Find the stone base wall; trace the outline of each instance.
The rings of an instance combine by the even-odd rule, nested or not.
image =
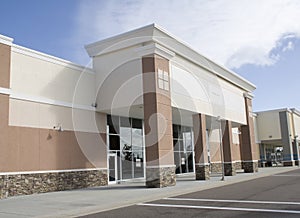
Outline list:
[[[202,165],[197,165],[195,166],[196,174],[196,180],[209,180],[210,178],[210,167],[209,165],[205,165],[201,166]]]
[[[243,169],[242,164],[242,162],[240,161],[236,162],[235,161],[235,166],[236,170],[242,170]]]
[[[246,161],[248,162],[243,162],[242,165],[245,173],[251,173],[258,172],[258,161]]]
[[[210,162],[210,172],[213,173],[222,173],[222,163],[216,163],[212,162],[211,164]]]
[[[32,194],[50,192],[68,190],[99,186],[104,186],[108,184],[107,174],[107,170],[91,170],[87,171],[81,171],[61,172],[41,173],[27,174],[5,175],[0,175],[0,199],[5,198],[12,196],[23,195],[28,195]]]
[[[175,168],[177,167],[173,166],[175,167],[165,167],[151,168],[147,168],[146,171],[146,186],[149,188],[161,188],[165,187],[172,186],[176,185],[176,179]]]
[[[224,172],[225,176],[235,176],[236,174],[236,163],[234,162],[230,163],[224,163]]]

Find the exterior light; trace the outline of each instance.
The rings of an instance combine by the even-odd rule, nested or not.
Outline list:
[[[53,129],[58,131],[61,132],[65,130],[63,129],[61,124],[57,124],[59,125],[53,126]]]

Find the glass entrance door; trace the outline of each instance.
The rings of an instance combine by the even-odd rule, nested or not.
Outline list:
[[[109,155],[109,161],[108,159],[109,165],[109,183],[111,184],[116,183],[117,179],[118,181],[117,174],[117,158],[116,153],[112,153],[110,154]]]

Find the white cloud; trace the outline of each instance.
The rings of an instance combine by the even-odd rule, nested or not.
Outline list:
[[[78,17],[77,15],[78,28],[75,34],[75,41],[83,43],[89,43],[142,26],[152,23],[157,23],[169,31],[190,44],[201,53],[220,63],[232,68],[238,68],[244,64],[267,65],[273,65],[279,58],[280,54],[273,53],[280,44],[283,39],[300,37],[300,1],[296,0],[212,0],[208,1],[204,0],[183,0],[181,1],[169,0],[160,1],[156,0],[137,0],[101,1],[94,0],[90,1],[83,1],[79,7]],[[286,51],[293,48],[293,44],[289,43],[280,51]]]
[[[294,45],[292,41],[289,41],[286,46],[282,48],[282,52],[287,52],[285,51],[293,50],[294,49]]]

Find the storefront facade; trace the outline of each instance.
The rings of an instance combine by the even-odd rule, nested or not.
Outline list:
[[[197,180],[209,179],[211,172],[219,172],[224,162],[225,175],[234,176],[237,169],[242,169],[246,172],[256,172],[258,164],[258,151],[255,143],[252,104],[254,85],[234,73],[203,56],[158,26],[154,24],[85,46],[87,51],[92,60],[92,68],[86,68],[64,60],[13,44],[12,39],[2,36],[0,50],[1,60],[0,100],[1,120],[0,127],[2,164],[0,171],[1,197],[104,185],[124,181],[142,179],[147,187],[164,187],[176,184],[176,174],[194,173]]]

